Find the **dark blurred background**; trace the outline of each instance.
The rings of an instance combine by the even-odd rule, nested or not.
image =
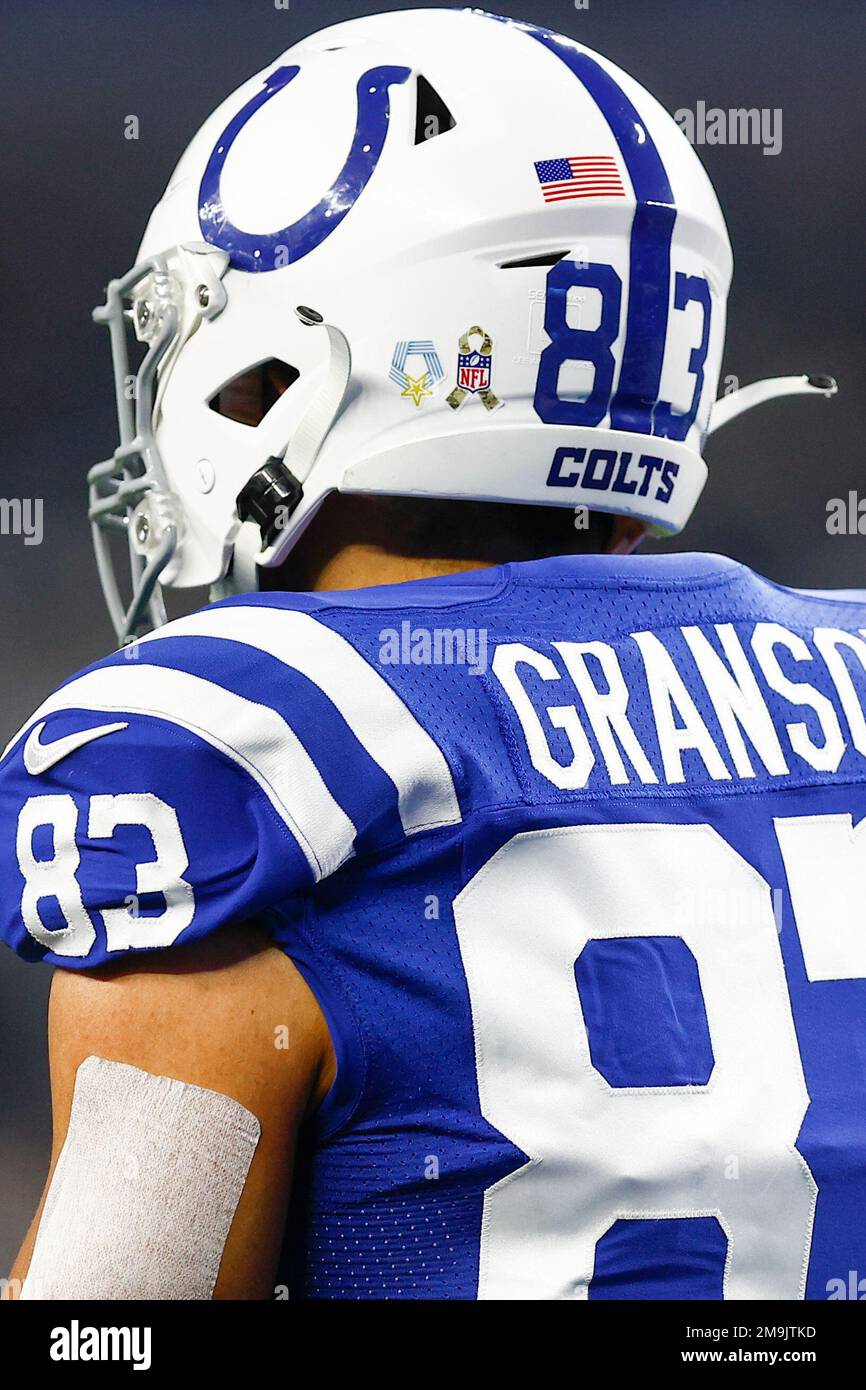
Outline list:
[[[195,0],[3,0],[0,22],[0,182],[5,230],[0,241],[0,497],[44,498],[44,542],[27,547],[19,536],[0,535],[0,747],[58,682],[114,646],[92,559],[85,510],[85,471],[116,442],[106,334],[89,319],[107,279],[131,265],[146,219],[187,141],[210,110],[246,78],[304,35],[338,20],[397,6],[365,0]],[[709,146],[700,150],[727,216],[736,265],[724,369],[743,384],[766,375],[831,371],[841,384],[835,401],[794,399],[765,406],[722,431],[709,445],[710,482],[687,535],[658,548],[724,551],[782,583],[806,587],[866,587],[866,539],[826,533],[827,499],[866,489],[858,429],[863,399],[864,299],[863,246],[866,6],[851,0],[587,0],[521,0],[515,5],[498,0],[498,11],[551,26],[600,50],[638,78],[671,112],[696,105],[782,109],[782,152],[765,156],[759,146]],[[50,1133],[44,1023],[49,971],[22,965],[5,949],[0,957],[0,1275],[6,1273],[42,1187]],[[131,114],[139,120],[139,140],[124,139],[124,121]]]

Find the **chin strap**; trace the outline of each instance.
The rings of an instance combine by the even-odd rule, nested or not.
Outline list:
[[[820,395],[828,399],[837,393],[838,388],[834,377],[820,375],[809,375],[768,378],[754,383],[719,398],[713,405],[708,433],[712,434],[743,412],[772,399],[784,396],[801,394]]]
[[[340,329],[324,321],[321,313],[304,306],[298,306],[295,311],[297,318],[306,327],[322,327],[328,339],[329,358],[323,381],[306,412],[296,427],[284,455],[284,460],[294,477],[302,484],[307,480],[322,444],[339,412],[350,380],[352,361],[348,341]]]
[[[281,531],[303,497],[303,489],[323,443],[342,406],[351,375],[351,351],[345,335],[336,326],[326,323],[320,313],[305,306],[298,306],[294,313],[305,327],[321,328],[327,336],[329,355],[323,381],[282,452],[272,456],[253,475],[238,496],[238,514],[241,521],[227,574],[211,589],[211,598],[215,599],[253,591],[258,588],[258,566],[267,564],[280,543]]]

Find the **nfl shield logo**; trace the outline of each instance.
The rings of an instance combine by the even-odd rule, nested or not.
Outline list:
[[[458,353],[458,374],[457,383],[460,388],[472,393],[477,393],[490,387],[492,354],[485,354],[475,351],[467,353]]]
[[[448,406],[457,411],[472,394],[477,394],[486,411],[496,410],[502,403],[491,389],[493,343],[489,334],[476,323],[458,338],[457,380],[455,386],[446,398]],[[480,350],[472,350],[472,337],[480,338]]]

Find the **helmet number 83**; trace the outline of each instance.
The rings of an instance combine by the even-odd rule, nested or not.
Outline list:
[[[627,340],[622,348],[620,380],[613,396],[616,359],[613,349],[619,335],[623,283],[613,266],[562,260],[552,267],[547,277],[544,328],[550,341],[541,354],[534,398],[535,410],[544,423],[590,427],[598,426],[609,412],[612,429],[629,429],[644,434],[684,441],[697,416],[703,390],[705,365],[710,341],[711,305],[709,286],[704,277],[675,273],[673,309],[682,312],[693,302],[701,306],[701,336],[689,354],[688,371],[695,380],[688,410],[677,413],[667,401],[647,400],[645,383],[633,389],[627,379],[630,362],[641,356]],[[591,330],[568,323],[569,292],[577,287],[597,290],[601,305],[598,325]],[[593,369],[592,388],[584,399],[563,399],[560,394],[560,371],[566,362],[588,363]],[[661,364],[667,325],[666,309],[656,330],[662,341],[653,345],[655,355]]]

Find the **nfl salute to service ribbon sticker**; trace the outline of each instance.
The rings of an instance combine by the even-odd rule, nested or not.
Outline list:
[[[395,346],[388,375],[401,389],[401,395],[414,401],[415,407],[420,407],[423,398],[432,396],[436,385],[444,379],[445,372],[439,355],[432,340],[399,340]],[[413,374],[406,370],[410,359],[414,359],[424,369]]]
[[[491,390],[493,345],[490,335],[476,324],[465,331],[458,340],[457,383],[446,398],[448,405],[455,410],[460,408],[469,395],[478,395],[486,410],[491,411],[504,404]],[[476,337],[481,339],[479,348],[474,350],[470,341]]]
[[[581,156],[535,161],[535,169],[545,202],[552,203],[579,198],[624,197],[625,191],[616,161],[613,156]]]

